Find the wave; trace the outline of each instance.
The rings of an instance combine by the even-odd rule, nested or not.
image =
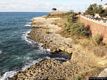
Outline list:
[[[2,54],[2,50],[0,50],[0,54]]]
[[[44,51],[50,52],[50,49],[45,49],[41,46],[44,44],[40,43],[39,43],[29,38],[29,35],[28,35],[31,31],[31,29],[23,33],[22,38],[24,40],[29,44],[33,46],[33,47],[36,46],[41,50]]]
[[[12,77],[18,72],[16,71],[7,71],[9,72],[5,72],[5,73],[0,79],[1,80],[8,80],[8,78]]]
[[[36,60],[33,60],[28,63],[25,64],[23,68],[22,66],[22,69],[19,71],[24,71],[28,68],[35,64],[40,62],[41,61],[45,59],[54,59],[62,61],[63,61],[67,60],[63,58],[57,58],[59,57],[54,58],[48,57],[43,57],[45,58],[40,58]],[[9,72],[5,72],[5,73],[0,79],[1,80],[8,80],[8,78],[10,78],[17,74],[18,71],[7,71]]]
[[[31,44],[32,44],[32,40],[27,37],[30,35],[28,35],[31,31],[32,30],[28,30],[28,31],[23,33],[22,38],[22,39]]]
[[[45,59],[51,59],[62,60],[66,60],[66,59],[62,57],[57,57],[59,56],[55,57],[51,57],[50,54],[51,56],[50,52],[50,49],[45,49],[41,46],[44,45],[42,43],[38,43],[34,41],[29,38],[28,39],[29,35],[28,35],[31,31],[31,29],[23,33],[22,38],[24,40],[29,44],[36,46],[34,45],[37,44],[36,47],[38,44],[39,49],[43,51],[44,52],[48,53],[49,55],[43,58],[40,58],[36,60],[32,60],[32,59],[28,62],[24,64],[24,65],[20,71],[23,71],[28,68],[35,64],[40,62],[41,61]],[[8,80],[8,78],[10,78],[14,76],[16,74],[17,74],[18,71],[8,71],[7,73],[6,71],[0,79],[1,80]],[[0,51],[1,54],[3,52],[1,51]]]
[[[31,27],[31,23],[33,22],[28,22],[28,24],[27,22],[25,26],[27,27]]]
[[[30,44],[33,44],[35,42],[27,37],[29,37],[29,35],[28,35],[31,31],[31,29],[29,29],[29,30],[23,33],[22,38],[24,40]],[[26,27],[30,27],[31,26],[31,22],[27,22],[25,25]]]
[[[25,65],[22,69],[21,71],[24,71],[28,68],[35,64],[40,62],[41,61],[45,59],[50,59],[50,57],[43,57],[45,58],[40,58],[36,60],[34,60],[29,63],[25,64]]]
[[[30,60],[29,62],[25,63],[23,67],[19,70],[17,71],[13,71],[5,72],[5,74],[3,74],[3,75],[0,79],[1,80],[8,80],[8,78],[10,78],[17,74],[17,72],[22,71],[24,71],[28,68],[35,64],[40,62],[41,61],[45,59],[53,59],[61,61],[66,61],[66,59],[62,57],[58,57],[57,55],[57,57],[53,57],[53,58],[50,56],[45,56],[47,57],[36,59],[38,60]],[[51,55],[51,54],[50,53],[50,55]]]
[[[48,57],[40,58],[36,60],[29,59],[29,57],[25,57],[27,58],[25,59],[30,61],[26,62],[22,68],[23,69],[21,69],[17,71],[16,70],[14,71],[9,71],[4,73],[0,79],[1,80],[9,80],[7,79],[12,77],[16,74],[17,74],[18,71],[23,71],[33,65],[37,63],[38,63],[45,58],[47,59],[51,59]],[[22,39],[26,41],[27,43],[35,46],[38,46],[34,44],[38,44],[39,49],[43,51],[44,52],[46,52],[46,48],[45,50],[42,46],[41,48],[42,44],[40,42],[40,44],[34,41],[29,38],[28,39],[29,35],[28,35],[31,31],[31,29],[29,29],[29,30],[23,33],[22,35]],[[1,54],[3,52],[1,51],[0,51]],[[48,50],[49,50],[49,49],[48,48]],[[18,58],[19,58],[19,57],[18,56]]]
[[[24,71],[28,68],[35,64],[40,62],[41,61],[45,59],[50,59],[50,57],[47,57],[43,58],[39,58],[38,60],[34,60],[29,63],[26,63],[24,67],[21,67],[23,68],[19,71]],[[8,71],[7,73],[6,71],[0,79],[1,80],[8,80],[8,78],[10,78],[17,74],[18,71]]]

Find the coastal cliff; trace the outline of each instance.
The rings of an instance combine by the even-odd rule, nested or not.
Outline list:
[[[85,48],[85,47],[80,44],[81,40],[81,38],[79,43],[76,43],[74,39],[71,37],[66,37],[61,35],[62,30],[63,32],[63,27],[64,27],[66,22],[67,22],[65,14],[64,13],[63,17],[58,15],[46,16],[38,17],[33,19],[32,22],[32,30],[29,34],[29,38],[39,43],[40,43],[44,44],[41,46],[44,47],[46,49],[50,49],[50,52],[53,54],[59,54],[57,53],[61,51],[65,54],[69,54],[70,58],[69,60],[63,62],[55,59],[44,59],[38,63],[37,63],[29,68],[28,68],[24,71],[20,71],[13,77],[9,79],[11,80],[85,80],[89,78],[91,76],[98,76],[101,71],[106,67],[106,63],[102,64],[103,62],[102,57],[98,57],[94,54],[94,50],[93,50],[88,47]]]
[[[32,25],[33,23],[32,27],[33,25],[33,29],[29,35],[30,35],[30,38],[40,43],[43,43],[43,47],[48,49],[48,47],[51,51],[52,52],[61,50],[69,53],[72,53],[72,40],[71,38],[67,38],[63,37],[59,34],[58,33],[62,30],[61,27],[58,26],[62,26],[64,23],[64,19],[63,21],[60,17],[52,18],[38,17],[40,18],[33,19]]]

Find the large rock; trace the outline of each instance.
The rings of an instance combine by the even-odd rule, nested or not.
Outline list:
[[[105,68],[99,75],[98,77],[107,77],[107,68]]]

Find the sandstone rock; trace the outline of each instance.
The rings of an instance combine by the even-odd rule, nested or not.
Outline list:
[[[99,75],[98,77],[107,77],[107,68],[105,68]]]

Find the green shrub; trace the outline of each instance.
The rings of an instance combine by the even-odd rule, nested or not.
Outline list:
[[[76,22],[78,23],[74,23],[68,26],[68,28],[67,28],[69,32],[73,35],[84,36],[88,36],[92,33],[91,32],[88,28],[84,27],[84,25],[80,23]]]
[[[99,34],[98,34],[94,36],[93,39],[94,43],[98,45],[102,43],[103,39],[103,36]]]
[[[65,23],[65,31],[69,33],[71,35],[84,36],[85,36],[89,37],[91,33],[91,30],[90,32],[89,28],[84,27],[84,25],[83,24],[78,22],[78,18],[76,18],[76,15],[74,13],[67,16],[67,23]]]

